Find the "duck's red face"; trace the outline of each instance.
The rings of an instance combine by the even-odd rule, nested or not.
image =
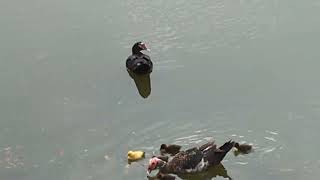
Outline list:
[[[150,159],[149,162],[147,173],[150,174],[152,170],[154,170],[158,168],[159,162],[162,160],[156,157],[154,157]]]
[[[143,50],[151,51],[149,50],[151,49],[148,49],[145,43],[141,42],[139,45],[139,47]]]

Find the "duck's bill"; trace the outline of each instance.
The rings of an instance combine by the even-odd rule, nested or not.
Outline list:
[[[142,43],[141,44],[140,46],[143,50],[150,51],[149,47],[148,49],[146,45],[147,44]]]
[[[159,170],[149,170],[148,168],[147,172],[147,176],[152,177],[158,176],[157,175],[159,172]]]
[[[151,172],[152,171],[148,169],[147,171],[147,175],[150,176]]]

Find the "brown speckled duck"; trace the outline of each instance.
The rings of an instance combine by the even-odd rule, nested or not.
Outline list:
[[[214,166],[219,165],[225,156],[234,146],[235,142],[231,141],[226,142],[226,143],[218,148],[216,144],[212,141],[205,144],[199,147],[191,148],[185,151],[181,151],[174,156],[170,161],[166,162],[156,157],[150,159],[147,172],[148,174],[155,169],[159,169],[159,172],[163,174],[183,174],[201,172],[206,170],[210,167]]]

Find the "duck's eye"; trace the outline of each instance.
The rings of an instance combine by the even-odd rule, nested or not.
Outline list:
[[[152,169],[155,169],[157,167],[157,163],[156,162],[152,162],[151,165]]]

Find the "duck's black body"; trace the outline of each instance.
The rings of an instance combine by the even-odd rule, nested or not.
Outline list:
[[[132,55],[129,56],[126,61],[126,66],[128,70],[136,74],[141,75],[149,74],[152,72],[153,68],[153,64],[150,57],[147,55],[142,53],[141,51],[144,50],[148,50],[145,45],[145,44],[141,42],[138,42],[134,44],[132,48]]]
[[[141,75],[145,74],[149,74],[151,73],[153,68],[153,64],[149,56],[141,53],[142,54],[135,54],[131,55],[127,58],[126,65],[127,69],[136,74]]]
[[[159,169],[161,173],[168,174],[172,173],[175,174],[181,174],[201,172],[206,170],[210,167],[214,166],[219,165],[225,156],[234,146],[234,141],[229,141],[225,143],[225,144],[218,148],[214,142],[210,142],[205,144],[200,147],[191,148],[185,151],[182,151],[175,155],[171,161],[167,162],[160,162]]]

